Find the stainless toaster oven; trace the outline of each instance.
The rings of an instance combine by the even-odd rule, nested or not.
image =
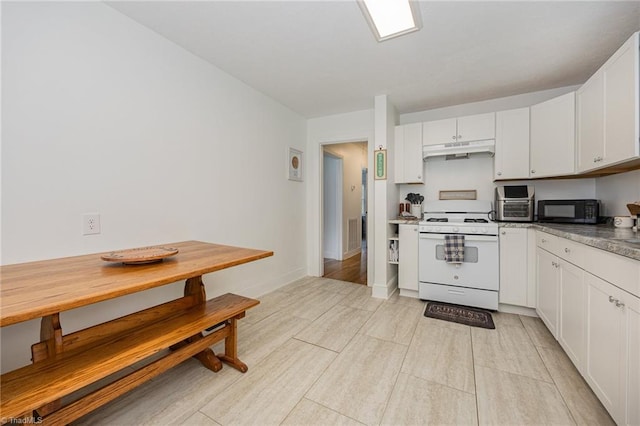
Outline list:
[[[534,196],[534,187],[527,185],[509,185],[505,186],[496,187],[495,192],[495,206],[496,214],[495,218],[497,221],[516,222],[532,222],[534,218],[534,209],[535,205]]]

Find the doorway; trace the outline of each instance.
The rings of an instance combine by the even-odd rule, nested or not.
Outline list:
[[[367,161],[367,142],[351,142],[327,145],[323,146],[323,207],[322,211],[323,219],[322,247],[323,251],[324,277],[366,285],[367,281],[367,180],[368,176]]]

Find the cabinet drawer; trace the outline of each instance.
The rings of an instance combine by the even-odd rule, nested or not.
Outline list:
[[[581,244],[562,238],[558,239],[556,250],[558,251],[555,254],[559,257],[584,269],[588,269],[584,263],[585,254],[587,247]]]
[[[640,298],[640,261],[628,258],[591,247],[583,247],[584,255],[582,261],[584,269],[596,276]]]
[[[542,232],[536,232],[536,244],[537,246],[555,254],[558,252],[559,242],[559,237],[549,234]]]

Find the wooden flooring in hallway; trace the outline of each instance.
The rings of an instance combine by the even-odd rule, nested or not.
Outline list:
[[[358,254],[348,259],[341,261],[324,258],[324,277],[344,281],[367,285],[367,254],[366,247],[363,243],[362,251]]]

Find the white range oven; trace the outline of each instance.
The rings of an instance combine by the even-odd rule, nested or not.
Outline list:
[[[474,200],[426,201],[424,208],[424,220],[419,223],[419,299],[445,302],[494,310],[498,310],[499,267],[498,225],[490,220],[491,202]],[[445,257],[445,240],[452,235],[464,237],[464,256],[461,262],[452,262]]]

